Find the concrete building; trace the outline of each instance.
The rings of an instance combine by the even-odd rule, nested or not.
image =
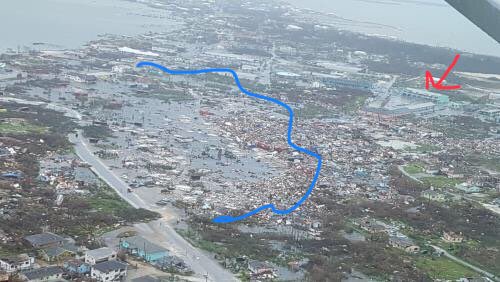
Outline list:
[[[440,105],[445,105],[449,103],[449,97],[446,95],[431,92],[423,90],[411,88],[398,88],[393,90],[396,94],[407,97],[418,99],[422,99],[428,101],[433,102]]]
[[[500,123],[500,109],[498,108],[487,108],[489,109],[485,109],[479,110],[478,114],[485,120],[495,122]]]

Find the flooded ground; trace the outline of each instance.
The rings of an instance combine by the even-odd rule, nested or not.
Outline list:
[[[238,183],[251,183],[275,177],[282,166],[269,160],[265,154],[250,147],[242,147],[236,136],[222,135],[216,125],[206,119],[205,112],[209,109],[211,115],[227,115],[229,111],[238,110],[245,102],[249,111],[260,109],[260,104],[250,104],[244,100],[234,103],[242,98],[229,96],[224,93],[217,93],[215,97],[203,92],[190,93],[178,101],[163,100],[140,95],[125,83],[100,81],[87,87],[76,88],[72,91],[47,91],[35,87],[25,93],[24,98],[42,100],[76,115],[84,115],[81,125],[92,125],[97,122],[104,122],[111,130],[111,135],[97,144],[90,144],[90,149],[127,184],[134,188],[134,192],[152,208],[158,208],[155,204],[162,199],[172,204],[177,198],[192,203],[196,203],[207,190],[216,195],[218,191],[226,189],[237,189]],[[213,99],[220,105],[227,99],[231,99],[231,107],[208,107],[201,101]],[[76,93],[85,93],[85,99],[80,98]],[[195,79],[194,84],[203,84]],[[198,179],[191,174],[200,174]]]

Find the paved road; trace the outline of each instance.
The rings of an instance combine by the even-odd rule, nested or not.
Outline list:
[[[402,166],[398,166],[399,171],[409,178],[419,183],[423,184],[423,182],[410,174],[406,172]]]
[[[435,250],[441,253],[448,258],[475,271],[483,275],[487,276],[487,277],[496,281],[500,281],[500,278],[495,276],[495,275],[477,267],[453,255],[449,253],[445,250],[437,246],[433,245],[431,245]]]
[[[204,275],[208,275],[208,281],[238,281],[232,273],[225,269],[214,260],[201,251],[195,248],[171,227],[166,219],[163,218],[152,222],[139,224],[135,225],[138,232],[146,238],[169,249],[174,254],[184,259],[187,264],[191,267],[198,277],[204,278]],[[125,200],[133,206],[137,208],[143,208],[156,211],[157,208],[143,200],[134,193],[128,193],[129,186],[114,173],[97,157],[92,152],[89,148],[80,131],[77,138],[72,133],[70,139],[75,145],[76,154],[84,161],[91,165],[94,172],[104,181],[110,186]]]

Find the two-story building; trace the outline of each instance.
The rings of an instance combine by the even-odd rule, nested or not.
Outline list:
[[[19,254],[21,255],[12,256],[8,256],[0,257],[0,269],[8,273],[30,269],[33,267],[35,259],[34,257],[31,257],[26,254]]]
[[[127,267],[125,263],[114,260],[109,260],[111,261],[106,261],[98,263],[92,266],[91,273],[91,278],[95,279],[100,282],[118,281],[122,281],[126,277]]]

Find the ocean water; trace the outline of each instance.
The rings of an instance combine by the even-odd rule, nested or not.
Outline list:
[[[118,0],[2,0],[0,4],[0,51],[5,51],[8,47],[14,50],[18,48],[37,48],[32,43],[46,43],[51,48],[76,48],[91,40],[97,39],[97,35],[106,34],[131,35],[163,30],[172,26],[172,22],[165,18],[165,13],[158,9],[154,9],[141,4]]]
[[[333,18],[339,19],[339,28],[365,33],[394,37],[406,41],[434,46],[447,47],[474,53],[491,55],[500,57],[500,45],[466,18],[450,6],[443,0],[283,0],[297,7],[327,13]],[[500,4],[500,0],[489,0]]]
[[[50,48],[76,48],[89,41],[96,39],[98,35],[106,33],[124,35],[131,35],[169,29],[176,25],[166,17],[166,11],[148,7],[142,4],[119,0],[3,0],[0,4],[0,52],[10,49],[37,48],[33,43],[47,43]],[[448,47],[475,53],[500,56],[500,45],[450,6],[443,0],[283,0],[295,6],[330,13],[340,28],[371,34],[389,36],[407,41],[435,46]],[[488,0],[500,4],[500,0]]]

